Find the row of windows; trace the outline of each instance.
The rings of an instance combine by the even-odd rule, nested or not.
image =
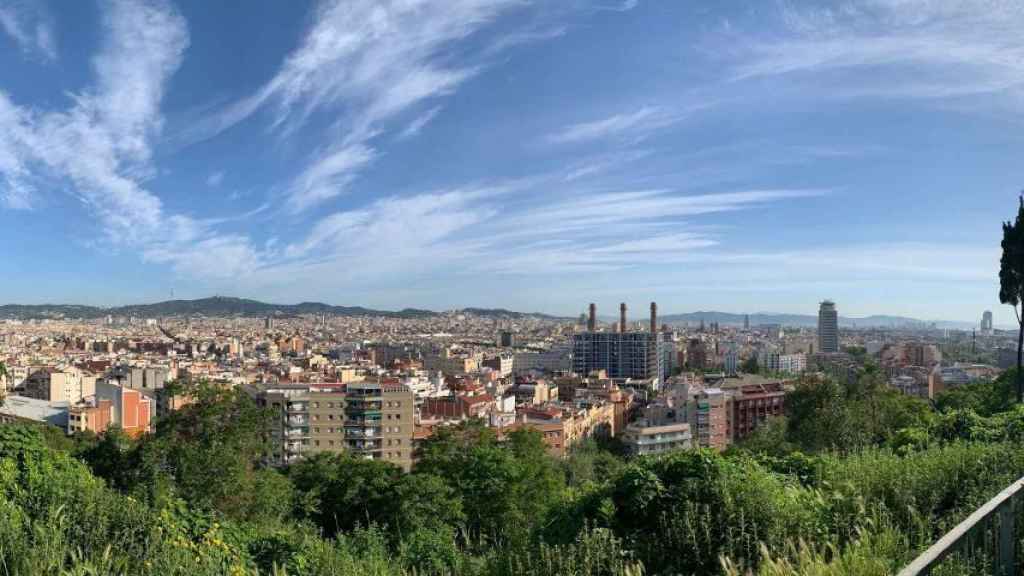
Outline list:
[[[311,417],[312,420],[320,420],[320,414],[312,414]],[[335,414],[327,414],[327,420],[335,420]],[[337,420],[344,420],[344,415],[339,413],[337,416]]]

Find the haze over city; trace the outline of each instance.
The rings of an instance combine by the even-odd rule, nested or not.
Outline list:
[[[1023,8],[1018,2],[853,1],[831,8],[808,2],[468,1],[394,3],[0,2],[0,240],[5,247],[0,303],[128,304],[220,294],[285,303],[312,301],[390,309],[492,307],[576,316],[590,300],[608,309],[632,293],[659,302],[666,313],[710,310],[815,314],[818,300],[834,298],[848,316],[883,314],[974,322],[988,308],[999,326],[1013,323],[1012,311],[997,303],[999,226],[1013,207],[1022,178],[1019,130]]]

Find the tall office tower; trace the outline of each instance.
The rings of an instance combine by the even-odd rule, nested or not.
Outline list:
[[[986,310],[983,314],[980,327],[983,334],[991,334],[993,330],[993,319],[991,311]]]
[[[272,317],[266,317],[264,320],[264,329],[267,330],[272,330],[274,327],[274,322]]]
[[[750,319],[749,314],[745,314],[744,317],[744,328],[745,330],[749,330],[750,326]]]
[[[838,325],[838,315],[834,302],[826,300],[821,302],[819,311],[818,328],[819,353],[835,353],[839,351]]]

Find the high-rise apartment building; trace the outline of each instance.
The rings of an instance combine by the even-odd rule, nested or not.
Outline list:
[[[983,334],[992,334],[993,330],[993,316],[991,311],[987,310],[983,312],[983,313],[980,325],[981,330]]]
[[[577,374],[586,375],[602,369],[610,379],[650,379],[655,378],[660,382],[664,381],[664,363],[661,358],[663,352],[662,335],[657,328],[656,304],[651,303],[651,322],[649,331],[627,331],[628,326],[625,321],[625,307],[620,308],[621,314],[618,330],[601,332],[596,330],[596,308],[591,305],[591,317],[588,323],[588,331],[573,335],[573,369]]]
[[[276,414],[271,432],[273,448],[270,461],[278,465],[290,464],[307,454],[346,451],[366,458],[385,460],[409,470],[412,464],[412,439],[414,424],[414,394],[402,384],[367,382],[351,382],[346,384],[283,384],[270,386],[258,393],[257,402],[262,406],[271,408]]]
[[[820,353],[835,353],[839,352],[838,324],[838,313],[834,302],[826,300],[820,303],[818,326],[818,348]]]

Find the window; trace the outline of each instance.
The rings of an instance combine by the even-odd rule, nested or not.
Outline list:
[[[319,408],[319,402],[313,402],[312,404],[313,408]]]
[[[329,420],[334,420],[334,414],[329,414],[328,417]]]
[[[328,402],[327,405],[328,408],[334,408],[334,402]]]

